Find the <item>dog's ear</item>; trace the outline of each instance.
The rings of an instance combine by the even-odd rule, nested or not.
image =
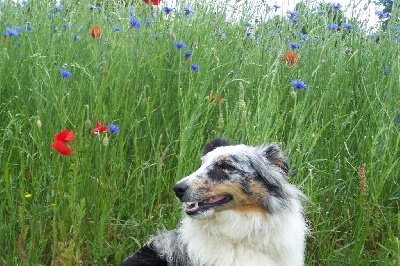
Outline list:
[[[230,145],[228,141],[226,139],[218,138],[220,137],[216,138],[207,143],[203,149],[202,156],[206,155],[209,152],[213,150],[218,147],[224,146],[228,146]]]
[[[289,165],[288,160],[286,156],[277,144],[271,143],[273,144],[267,144],[260,146],[259,145],[260,150],[265,157],[273,164],[277,166],[284,171],[284,172],[287,176],[289,169]]]

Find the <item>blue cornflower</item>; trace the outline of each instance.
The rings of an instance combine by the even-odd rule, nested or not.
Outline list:
[[[174,9],[166,6],[163,8],[163,10],[166,14],[170,14],[173,10]]]
[[[286,12],[289,16],[294,17],[298,16],[299,12],[295,10],[293,11],[288,11]]]
[[[380,19],[384,19],[389,17],[390,15],[390,13],[389,12],[385,12],[377,10],[376,9],[375,13],[378,17]]]
[[[334,23],[330,24],[327,24],[327,28],[330,30],[336,30],[340,27],[336,24]]]
[[[64,68],[62,68],[61,70],[60,68],[60,73],[62,77],[66,79],[70,78],[71,74],[72,73],[68,70]]]
[[[291,22],[295,24],[299,24],[299,19],[298,21],[297,17],[294,17],[290,19]]]
[[[34,27],[29,24],[31,23],[26,23],[25,25],[25,29],[28,31],[33,31],[34,29]]]
[[[88,6],[89,10],[94,11],[96,10],[100,12],[102,10],[101,6],[97,5],[96,6],[91,4]]]
[[[119,127],[116,125],[112,124],[108,124],[108,128],[111,133],[115,133],[119,132]]]
[[[4,31],[2,35],[5,36],[17,36],[19,33],[19,31],[17,27],[13,28],[6,28],[5,33]]]
[[[396,119],[397,123],[399,123],[400,125],[400,115],[398,115]]]
[[[184,14],[188,16],[192,14],[194,14],[194,10],[193,10],[189,7],[185,7],[184,10]]]
[[[115,31],[120,31],[120,27],[117,25],[113,25],[114,32]]]
[[[186,46],[183,42],[175,41],[172,43],[179,49],[184,49]]]
[[[330,5],[333,9],[338,10],[340,10],[342,7],[340,3],[331,3]]]
[[[132,16],[129,20],[130,26],[136,28],[140,28],[141,26],[141,24],[139,20],[133,17]]]
[[[195,64],[191,64],[190,66],[193,71],[199,71],[200,69],[199,65]]]
[[[291,83],[292,87],[296,88],[297,89],[304,90],[302,89],[307,89],[308,87],[309,86],[302,81],[297,80],[293,80]]]
[[[389,74],[390,72],[390,68],[386,66],[383,71],[385,75],[386,74]]]
[[[308,39],[308,35],[306,34],[300,33],[300,39],[303,40],[307,40]]]
[[[277,9],[281,8],[279,5],[275,4],[273,6],[275,10],[276,12],[277,10]]]
[[[57,12],[55,13],[60,12],[61,12],[63,8],[62,6],[56,5],[54,7],[54,12]]]
[[[184,55],[185,59],[188,59],[192,57],[192,52],[190,51],[186,51]]]
[[[64,23],[62,24],[62,28],[67,29],[68,28],[68,24]]]
[[[347,30],[351,30],[353,27],[353,25],[348,23],[344,23],[342,27]]]
[[[300,49],[302,45],[300,43],[290,42],[289,43],[289,48],[294,49]]]

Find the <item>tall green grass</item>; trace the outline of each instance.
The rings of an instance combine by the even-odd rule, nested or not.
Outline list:
[[[221,11],[216,12],[201,3],[190,5],[195,12],[189,16],[184,15],[184,3],[168,16],[159,8],[153,8],[138,1],[134,3],[134,15],[126,5],[100,1],[101,10],[90,10],[88,1],[62,1],[62,12],[54,12],[54,3],[43,1],[21,5],[6,1],[1,4],[1,29],[23,27],[18,35],[4,37],[0,55],[0,195],[0,265],[116,265],[158,230],[174,228],[180,220],[180,207],[172,192],[173,183],[196,169],[203,144],[215,136],[225,136],[234,143],[259,144],[278,141],[289,156],[292,170],[290,181],[299,186],[310,199],[305,208],[311,231],[307,241],[307,265],[400,265],[399,231],[400,125],[396,109],[400,108],[399,73],[399,42],[395,37],[398,32],[395,20],[399,7],[396,1],[387,32],[378,32],[379,39],[370,38],[353,20],[353,30],[329,31],[325,25],[333,22],[331,16],[300,10],[298,27],[285,18],[276,18],[264,23],[251,22],[255,34],[246,35],[247,27],[244,20],[228,21]],[[75,138],[70,144],[74,154],[65,156],[50,148],[54,135],[64,129],[74,130]],[[299,64],[291,66],[282,62],[280,55],[288,50],[289,41],[301,43]],[[96,121],[119,125],[120,132],[90,135]],[[305,90],[294,90],[290,84],[293,79],[303,80],[309,87]],[[89,32],[95,24],[101,28],[101,41],[92,37]],[[133,16],[141,21],[141,28],[130,28],[128,20]],[[73,74],[65,80],[59,72],[63,67]],[[308,40],[300,40],[300,32],[305,24]],[[172,41],[182,41],[187,47],[179,51]],[[200,71],[191,71],[190,63],[199,64]],[[194,52],[190,59],[183,58],[186,50]],[[26,23],[34,27],[33,31],[24,30]],[[122,28],[119,32],[113,31],[113,24]],[[109,141],[107,146],[102,144],[106,135]]]

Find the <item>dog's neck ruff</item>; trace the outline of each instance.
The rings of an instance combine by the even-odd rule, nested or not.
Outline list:
[[[185,217],[179,230],[183,241],[187,248],[188,256],[192,261],[193,265],[238,266],[248,265],[279,266],[296,266],[303,265],[304,257],[304,237],[306,230],[306,226],[301,213],[301,206],[295,202],[292,211],[287,210],[272,214],[246,213],[229,210],[214,213],[211,217],[195,219],[189,217]]]

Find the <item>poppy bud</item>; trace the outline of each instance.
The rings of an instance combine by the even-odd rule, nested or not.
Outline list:
[[[107,135],[105,135],[102,141],[102,142],[104,146],[108,146],[109,144],[109,139]]]
[[[91,121],[89,119],[85,119],[87,120],[84,122],[85,129],[87,130],[91,129]]]
[[[36,122],[36,126],[40,129],[42,127],[42,123],[40,119],[39,118]]]

